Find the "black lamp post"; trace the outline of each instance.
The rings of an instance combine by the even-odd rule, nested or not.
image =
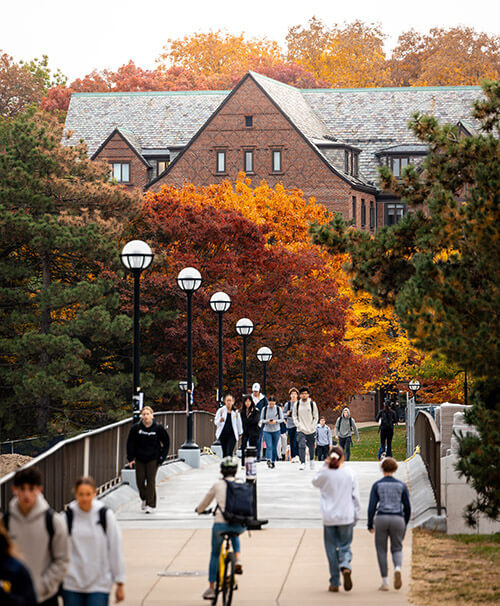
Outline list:
[[[263,395],[267,396],[266,388],[267,370],[267,363],[271,360],[273,356],[272,352],[270,348],[264,346],[259,349],[257,353],[257,357],[263,366]]]
[[[223,315],[229,308],[231,304],[230,298],[226,293],[218,291],[211,297],[210,302],[211,309],[218,314],[218,386],[217,403],[220,408],[223,404]]]
[[[247,392],[247,337],[251,335],[254,329],[253,322],[247,318],[243,318],[237,321],[236,330],[239,335],[242,336],[243,342],[243,394],[244,396]]]
[[[120,256],[122,263],[126,269],[132,273],[134,278],[134,300],[133,323],[133,414],[134,422],[138,420],[142,403],[140,383],[140,276],[142,271],[150,266],[154,255],[149,245],[141,240],[134,240],[127,243],[122,250]]]
[[[192,417],[193,395],[192,368],[192,295],[201,285],[202,281],[201,274],[195,268],[189,267],[184,269],[178,274],[177,281],[178,285],[187,294],[187,391],[188,402],[187,407],[187,437],[185,442],[180,449],[199,449],[198,445],[193,441],[193,424]]]

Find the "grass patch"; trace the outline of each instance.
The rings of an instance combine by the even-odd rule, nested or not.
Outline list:
[[[490,535],[446,535],[420,529],[414,529],[413,536],[412,577],[410,592],[410,601],[420,606],[433,606],[437,604],[441,606],[489,605],[498,604],[500,600],[500,534]]]
[[[378,451],[380,446],[380,435],[377,426],[359,429],[360,441],[359,443],[354,442],[351,446],[351,461],[370,461],[377,460]],[[393,456],[400,461],[406,459],[406,429],[404,425],[394,426],[394,435],[392,444]]]

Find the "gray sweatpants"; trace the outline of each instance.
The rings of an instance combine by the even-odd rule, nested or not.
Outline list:
[[[391,551],[394,567],[402,567],[402,544],[406,529],[404,518],[398,515],[377,515],[374,520],[375,538],[375,544],[380,572],[382,577],[388,577],[387,551],[388,547],[388,539],[390,536],[391,544]]]
[[[306,434],[302,432],[297,432],[297,438],[299,453],[300,462],[305,464],[306,458],[306,446],[308,447],[311,461],[315,460],[314,459],[314,451],[315,437],[315,433],[310,434]]]

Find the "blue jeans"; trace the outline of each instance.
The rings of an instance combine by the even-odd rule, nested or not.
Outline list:
[[[277,446],[281,435],[280,431],[270,432],[264,430],[264,439],[266,446],[266,456],[267,460],[272,460],[270,461],[275,462],[277,458]]]
[[[299,455],[298,445],[297,440],[297,429],[296,427],[295,427],[288,428],[289,441],[290,445],[290,455],[292,459]]]
[[[109,594],[100,592],[86,593],[71,591],[64,589],[62,593],[64,606],[108,606],[109,600]]]
[[[209,566],[209,583],[215,582],[217,577],[218,565],[221,548],[223,541],[223,534],[226,532],[232,532],[240,534],[245,531],[245,527],[241,525],[232,525],[225,523],[214,523],[212,529],[211,552]],[[239,536],[231,537],[232,546],[235,553],[240,553],[240,541]]]
[[[339,437],[339,443],[340,447],[344,450],[345,454],[345,460],[348,461],[350,460],[351,440],[352,441],[351,437]]]
[[[343,568],[351,569],[351,562],[352,558],[351,545],[353,537],[353,530],[354,524],[331,526],[324,526],[324,544],[329,564],[330,578],[330,585],[340,587],[340,570]]]

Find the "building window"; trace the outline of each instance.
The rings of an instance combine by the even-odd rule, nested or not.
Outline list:
[[[403,217],[405,213],[405,204],[390,203],[392,204],[386,204],[385,208],[386,212],[386,225],[390,226],[398,223]]]
[[[369,214],[369,219],[370,229],[374,229],[375,227],[375,212],[374,201],[370,201]]]
[[[253,116],[245,116],[245,126],[248,127],[252,127],[253,125]]]
[[[272,155],[272,172],[281,172],[282,168],[282,164],[281,151],[279,150],[273,150]]]
[[[226,171],[226,152],[224,151],[217,151],[217,159],[216,172],[219,173],[225,173]]]
[[[353,176],[358,177],[359,171],[359,157],[357,153],[353,153],[354,161],[354,169]]]
[[[357,203],[356,196],[352,196],[352,220],[354,225],[356,225],[356,209]]]
[[[344,171],[347,175],[349,172],[349,153],[346,149],[344,153]]]
[[[247,173],[252,173],[254,172],[253,163],[253,151],[248,150],[244,152],[244,171]]]
[[[120,183],[130,183],[130,163],[116,162],[112,164],[111,178],[115,180]]]
[[[167,159],[161,159],[157,160],[157,176],[163,173],[167,168],[169,164],[169,160]]]
[[[409,164],[409,157],[395,157],[391,159],[391,166],[392,172],[395,177],[400,177],[404,168]]]
[[[363,199],[361,199],[361,227],[364,228],[366,224],[366,209],[365,200]]]

